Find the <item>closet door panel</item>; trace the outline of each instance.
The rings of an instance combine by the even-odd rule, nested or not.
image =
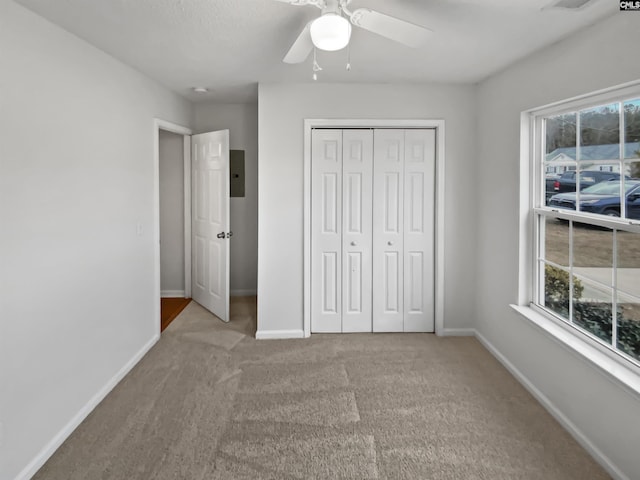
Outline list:
[[[342,295],[342,332],[372,332],[371,314],[372,304],[371,280],[372,276],[371,256],[372,230],[372,175],[373,153],[373,132],[369,130],[343,130],[343,182],[342,269],[343,290]]]
[[[403,258],[404,206],[404,180],[405,130],[375,129],[374,133],[373,218],[373,332],[403,332],[404,300],[404,263]]]
[[[404,228],[403,232],[404,244],[404,301],[403,305],[404,319],[404,332],[434,332],[434,243],[435,187],[435,130],[431,129],[406,130],[405,142],[404,181],[405,185],[404,198]]]
[[[384,281],[383,292],[384,293],[383,302],[384,312],[393,314],[397,314],[401,313],[402,297],[402,280],[400,276],[401,268],[401,261],[399,253],[394,251],[386,251],[384,254],[384,265],[382,275],[382,280]]]
[[[311,329],[312,333],[329,332],[334,333],[342,331],[342,242],[343,202],[342,185],[343,181],[342,170],[342,130],[312,130],[312,188],[311,263]]]

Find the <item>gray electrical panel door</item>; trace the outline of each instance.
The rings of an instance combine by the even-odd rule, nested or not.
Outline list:
[[[245,165],[244,167],[245,154],[245,150],[230,150],[230,197],[245,197]]]

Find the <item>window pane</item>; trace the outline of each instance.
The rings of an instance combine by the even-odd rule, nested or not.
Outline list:
[[[562,208],[568,208],[575,209],[575,198],[571,197],[572,196],[567,197],[564,195],[553,199],[554,195],[575,192],[576,186],[576,180],[579,174],[575,171],[567,171],[561,175],[552,182],[547,181],[546,184],[548,190],[554,189],[547,198],[547,205],[552,205],[559,206]],[[568,201],[568,206],[563,204]]]
[[[625,196],[626,200],[626,217],[631,219],[640,220],[640,162],[634,162],[629,166],[629,170],[639,175],[636,180],[628,180],[625,182],[626,194]]]
[[[570,293],[569,274],[565,270],[546,264],[544,266],[544,305],[549,309],[566,319],[569,319],[569,303]]]
[[[616,279],[618,292],[617,300],[618,304],[618,348],[636,359],[640,359],[640,234],[623,231],[616,231],[617,259]]]
[[[629,101],[624,103],[625,128],[625,158],[635,158],[636,156],[640,156],[640,134],[640,99]]]
[[[618,298],[617,340],[617,348],[635,359],[640,360],[640,298],[635,298],[619,293]]]
[[[640,298],[640,234],[617,230],[616,235],[617,253],[616,251],[617,263],[617,289]]]
[[[580,211],[610,216],[619,217],[621,213],[620,197],[621,185],[621,176],[619,172],[619,165],[594,164],[593,170],[585,170],[580,173]],[[607,168],[615,169],[617,171],[608,171]]]
[[[544,245],[545,252],[544,259],[548,261],[569,268],[569,222],[548,217],[543,217],[545,234]]]
[[[576,165],[572,164],[562,163],[563,164],[555,165],[549,164],[546,168],[544,185],[545,193],[545,205],[549,205],[551,197],[566,190],[561,187],[569,185],[573,192],[575,189],[575,175]]]
[[[576,113],[570,113],[551,117],[546,119],[546,161],[565,160],[576,160],[575,151],[577,135],[576,134]]]
[[[590,282],[587,279],[581,278],[579,279],[574,279],[573,314],[573,323],[611,345],[612,339],[612,289]]]
[[[580,151],[578,160],[582,161],[597,160],[616,159],[620,158],[620,126],[619,103],[615,103],[586,110],[580,112]]]
[[[569,177],[571,172],[577,170],[576,155],[576,143],[577,139],[576,130],[576,112],[552,117],[546,118],[546,146],[544,163],[545,173],[545,205],[547,205],[551,196],[559,192],[558,181],[565,177]]]
[[[613,261],[613,230],[573,222],[573,261],[574,273],[580,275],[585,276],[604,284],[608,286],[612,286],[613,279],[612,275]]]
[[[541,219],[544,235],[543,243],[544,251],[542,255],[544,260],[569,268],[569,222],[549,217],[542,217]],[[570,296],[569,275],[567,271],[549,264],[543,264],[544,286],[544,305],[564,318],[569,319],[569,300]]]
[[[640,160],[636,161],[626,161],[624,169],[625,171],[625,175],[633,179],[640,179]]]

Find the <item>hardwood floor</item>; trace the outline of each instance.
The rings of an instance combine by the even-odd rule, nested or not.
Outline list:
[[[165,330],[169,325],[182,311],[190,302],[191,298],[161,298],[161,332]]]

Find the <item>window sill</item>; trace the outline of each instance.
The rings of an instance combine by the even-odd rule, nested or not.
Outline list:
[[[628,367],[621,362],[625,360],[617,360],[606,354],[577,336],[567,328],[561,325],[539,312],[527,306],[510,305],[515,311],[538,327],[546,334],[557,341],[566,348],[597,367],[608,377],[614,379],[635,396],[640,396],[640,373],[630,363]]]

